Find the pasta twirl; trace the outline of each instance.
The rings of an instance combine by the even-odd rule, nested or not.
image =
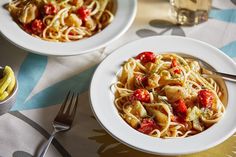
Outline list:
[[[225,112],[225,108],[221,100],[222,94],[221,89],[215,80],[211,78],[204,78],[201,72],[201,68],[197,61],[189,59],[185,59],[176,54],[155,54],[152,52],[144,52],[133,58],[131,58],[124,62],[121,72],[118,77],[118,81],[114,84],[115,90],[115,100],[114,102],[119,113],[124,120],[133,128],[145,134],[161,138],[181,138],[190,136],[196,134],[205,130],[218,121],[219,121]]]
[[[17,23],[27,32],[33,36],[49,41],[58,41],[62,42],[79,40],[83,38],[89,37],[95,34],[105,28],[108,24],[112,22],[113,18],[112,9],[112,3],[108,0],[14,0],[9,3],[8,9],[11,14]]]

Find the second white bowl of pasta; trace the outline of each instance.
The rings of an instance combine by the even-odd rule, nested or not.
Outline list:
[[[204,60],[214,67],[217,71],[221,71],[229,73],[233,73],[236,68],[235,64],[230,58],[226,56],[219,50],[205,43],[187,38],[163,36],[165,37],[151,37],[139,40],[128,44],[118,49],[104,60],[97,69],[92,80],[90,90],[91,102],[91,106],[98,120],[105,129],[114,137],[129,146],[148,153],[167,155],[176,155],[192,153],[208,149],[222,142],[234,133],[235,129],[234,120],[236,117],[232,110],[236,108],[233,104],[236,100],[233,95],[233,89],[236,85],[230,82],[226,82],[219,78],[206,77],[197,61],[192,59],[182,57],[181,52]],[[96,93],[98,89],[103,92]]]
[[[61,56],[82,54],[103,47],[120,36],[129,28],[135,17],[137,4],[136,0],[127,1],[109,0],[66,0],[62,1],[54,0],[2,0],[0,3],[0,31],[5,37],[18,46],[32,52],[47,55],[54,55]]]

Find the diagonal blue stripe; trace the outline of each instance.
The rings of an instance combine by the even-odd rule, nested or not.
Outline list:
[[[236,41],[234,41],[230,43],[221,48],[219,48],[229,56],[232,57],[236,57]]]
[[[31,53],[27,55],[20,68],[17,77],[19,85],[19,89],[15,106],[13,107],[15,108],[19,108],[17,107],[21,106],[37,84],[43,73],[46,67],[47,63],[47,58],[48,57],[44,56],[33,54],[31,54]]]
[[[211,18],[227,22],[236,23],[236,9],[232,9],[216,10],[214,9],[210,11],[209,16]]]
[[[19,110],[26,110],[40,108],[47,107],[53,105],[60,104],[63,100],[64,99],[66,94],[69,90],[77,92],[81,93],[80,94],[88,90],[93,73],[96,68],[96,66],[93,67],[75,76],[57,83],[41,91],[35,95],[26,102],[20,105],[21,104],[15,105],[12,109],[12,111]]]

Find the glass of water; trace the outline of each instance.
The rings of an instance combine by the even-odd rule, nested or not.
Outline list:
[[[171,13],[176,19],[176,21],[178,24],[191,26],[197,24],[204,22],[208,20],[208,14],[211,8],[212,0],[170,0],[171,8]]]

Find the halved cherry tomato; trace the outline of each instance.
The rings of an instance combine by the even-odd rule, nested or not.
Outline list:
[[[200,90],[198,93],[198,100],[202,107],[209,108],[212,106],[214,98],[214,94],[210,91],[206,89],[202,89],[204,90]]]
[[[176,107],[177,112],[183,113],[187,113],[187,108],[185,103],[183,99],[178,99],[180,100],[176,101],[177,105],[177,109]]]
[[[180,74],[181,72],[182,71],[178,68],[173,71],[175,74]]]
[[[178,65],[177,61],[174,57],[174,59],[172,59],[171,64],[171,68],[179,66]],[[180,74],[181,73],[181,69],[177,68],[175,69],[174,69],[173,73],[176,74]]]
[[[183,99],[180,99],[178,100],[174,103],[172,105],[174,112],[174,113],[176,116],[176,121],[178,121],[182,123],[183,122],[184,122],[187,115],[187,107]]]
[[[47,15],[53,15],[57,13],[58,11],[55,5],[54,5],[50,3],[45,5],[44,6],[44,13]]]
[[[176,59],[174,59],[176,58],[172,59],[171,66],[172,67],[176,67],[178,64]]]
[[[142,62],[140,63],[146,64],[144,63],[153,62],[154,63],[156,58],[155,54],[152,52],[143,52],[141,53],[134,58],[141,60],[140,61]]]
[[[150,97],[149,92],[145,89],[138,89],[134,91],[134,92],[130,97],[130,99],[131,101],[138,100],[141,102],[144,102],[149,103],[150,101]]]
[[[31,30],[32,28],[33,33],[38,34],[42,32],[44,28],[44,26],[42,20],[38,19],[34,19],[36,20],[32,21],[31,26]]]
[[[29,24],[23,24],[23,28],[26,32],[31,34],[32,32],[31,23]]]
[[[80,7],[77,11],[77,13],[82,20],[85,21],[86,21],[91,12],[89,9],[83,6],[84,7]]]
[[[158,129],[158,127],[155,121],[152,119],[144,118],[146,119],[143,119],[139,128],[138,127],[138,131],[143,132],[141,133],[147,134],[151,133],[154,129]]]

